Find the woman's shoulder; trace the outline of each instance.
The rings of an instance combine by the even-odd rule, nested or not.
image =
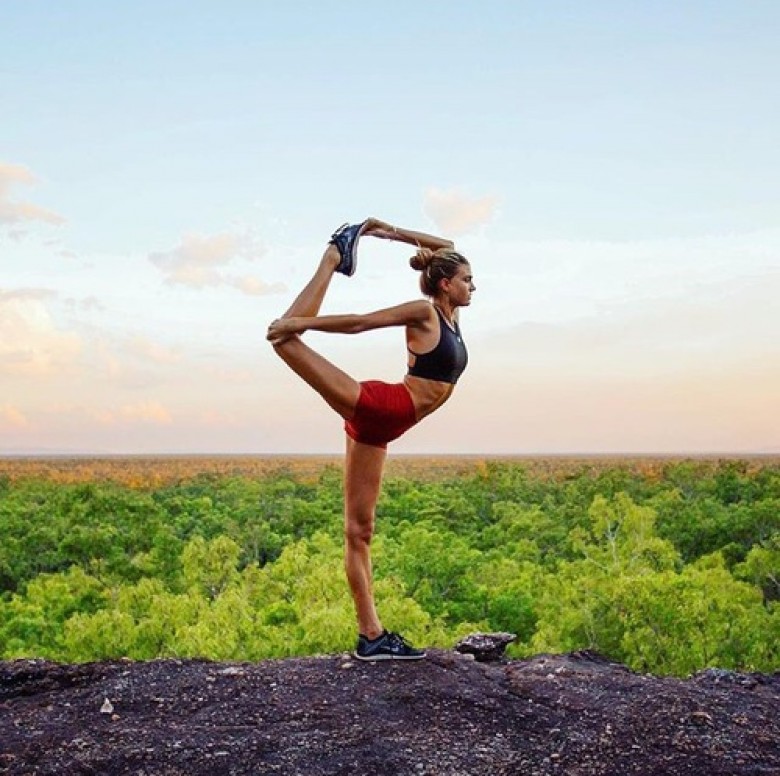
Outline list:
[[[426,331],[437,331],[439,324],[438,317],[434,306],[428,300],[418,299],[401,304],[405,312],[404,316],[408,325],[416,329],[420,329]]]
[[[402,304],[402,306],[415,316],[421,320],[435,320],[437,317],[435,307],[430,301],[423,299],[417,299]]]

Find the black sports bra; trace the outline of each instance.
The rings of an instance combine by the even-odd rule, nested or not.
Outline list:
[[[454,331],[450,326],[439,309],[435,307],[440,323],[440,338],[436,346],[430,351],[420,354],[408,351],[416,356],[415,363],[408,371],[408,375],[455,384],[466,367],[468,359],[466,348],[457,322],[454,323]]]

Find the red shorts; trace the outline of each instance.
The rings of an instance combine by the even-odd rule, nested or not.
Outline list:
[[[353,417],[344,424],[347,435],[358,442],[386,449],[387,443],[399,437],[417,422],[415,409],[410,393],[403,383],[393,384],[372,380],[360,383],[361,389]]]

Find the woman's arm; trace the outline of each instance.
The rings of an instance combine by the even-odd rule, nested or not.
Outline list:
[[[412,230],[394,226],[374,218],[368,218],[362,232],[363,236],[373,236],[382,239],[388,239],[413,245],[419,248],[428,248],[433,251],[443,248],[454,249],[454,243],[443,238]]]
[[[301,334],[308,330],[336,333],[353,334],[375,329],[393,326],[409,326],[423,328],[435,317],[432,305],[424,300],[417,300],[366,314],[331,315],[311,317],[292,317],[275,320],[269,327],[267,338],[273,344],[281,343],[292,335]]]

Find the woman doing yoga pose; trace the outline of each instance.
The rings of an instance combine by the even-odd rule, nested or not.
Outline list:
[[[360,660],[421,659],[426,653],[413,647],[398,634],[385,630],[377,613],[373,597],[370,547],[388,442],[394,440],[448,400],[468,360],[458,323],[459,308],[468,305],[475,289],[469,263],[448,240],[393,226],[371,217],[361,224],[342,227],[333,235],[314,275],[285,314],[270,324],[267,337],[281,358],[344,419],[347,438],[344,483],[345,513],[345,570],[356,608],[359,635],[355,656]],[[418,250],[410,262],[412,268],[421,272],[420,287],[429,300],[420,299],[366,314],[319,315],[320,308],[335,271],[351,277],[356,267],[358,239],[371,236],[415,245]],[[404,326],[408,353],[408,371],[402,383],[389,384],[378,381],[358,382],[309,347],[299,337],[308,330],[350,334],[391,326]]]

